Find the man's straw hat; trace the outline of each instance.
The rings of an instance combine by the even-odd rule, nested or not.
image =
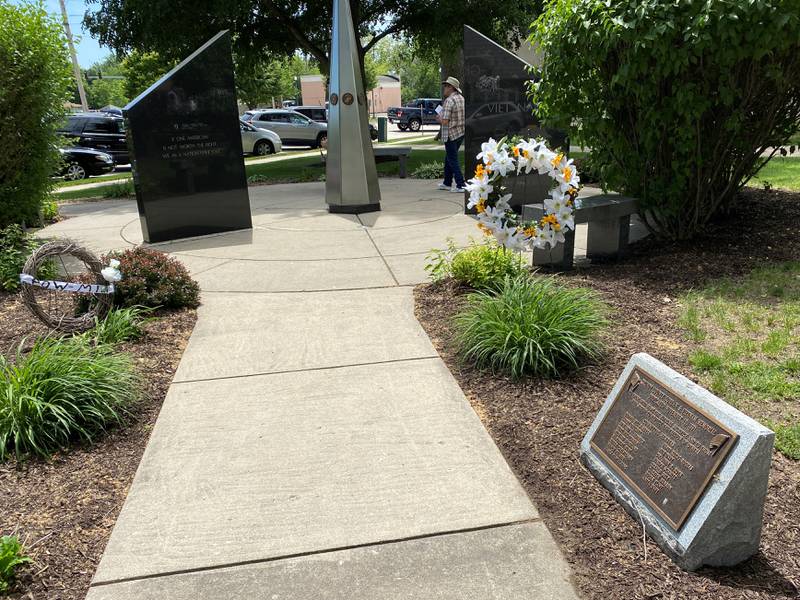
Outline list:
[[[441,83],[444,84],[448,84],[452,86],[459,94],[463,94],[462,90],[460,88],[460,84],[459,80],[454,77],[451,76]]]

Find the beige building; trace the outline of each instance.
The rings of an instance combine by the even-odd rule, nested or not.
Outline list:
[[[374,89],[366,92],[370,112],[375,114],[380,113],[385,113],[390,106],[401,106],[401,83],[398,77],[389,75],[379,75],[378,84]],[[327,99],[324,78],[320,75],[307,75],[300,77],[302,104],[308,106],[324,106]]]

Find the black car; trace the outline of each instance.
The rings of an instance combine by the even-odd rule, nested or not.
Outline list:
[[[94,149],[111,155],[117,164],[128,164],[130,161],[123,119],[115,114],[99,113],[81,113],[68,116],[67,120],[57,132],[65,137],[72,139],[75,145]]]
[[[62,158],[62,166],[58,174],[67,180],[73,181],[87,178],[92,175],[100,175],[113,171],[115,166],[113,158],[109,154],[88,148],[76,147],[59,148]]]
[[[299,112],[314,121],[327,123],[328,119],[328,111],[325,107],[319,106],[297,106],[290,109],[295,112]],[[377,140],[378,136],[378,130],[374,125],[370,123],[369,126],[371,140]]]

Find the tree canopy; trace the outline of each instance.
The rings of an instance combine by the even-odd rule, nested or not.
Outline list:
[[[314,58],[325,75],[329,69],[332,1],[279,0],[232,0],[223,2],[208,0],[90,0],[94,6],[86,13],[85,26],[102,43],[123,54],[134,50],[146,52],[155,51],[164,57],[172,59],[183,58],[221,29],[231,29],[236,56],[244,60],[257,60],[266,54],[289,56],[298,50]],[[474,0],[352,0],[353,19],[358,33],[362,65],[367,52],[384,38],[394,35],[403,35],[416,41],[419,48],[438,56],[453,54],[460,45],[463,24],[467,24],[493,37],[507,40],[512,46],[520,41],[541,8],[541,1],[496,3]]]

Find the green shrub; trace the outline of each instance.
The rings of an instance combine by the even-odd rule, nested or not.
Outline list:
[[[541,82],[533,87],[532,98],[548,125],[569,129],[571,140],[593,149],[591,165],[606,186],[639,199],[641,212],[654,232],[672,239],[686,239],[704,230],[712,216],[729,208],[737,192],[764,164],[763,149],[785,145],[798,127],[800,116],[800,2],[781,0],[737,1],[709,0],[658,1],[552,0],[534,26],[531,41],[540,48],[543,59]]]
[[[71,85],[71,74],[62,25],[56,18],[48,16],[43,3],[24,3],[20,5],[0,0],[0,118],[0,228],[13,223],[31,225],[39,223],[41,205],[53,185],[52,175],[56,172],[60,161],[55,130],[64,118],[64,103]]]
[[[135,191],[133,183],[131,180],[127,180],[121,183],[112,184],[102,187],[102,194],[103,198],[125,198],[135,196]]]
[[[517,377],[528,375],[552,378],[561,376],[597,359],[603,352],[602,333],[607,325],[607,308],[592,291],[580,288],[567,288],[560,285],[552,277],[507,277],[496,293],[484,291],[469,294],[466,308],[455,317],[460,354],[478,367]]]
[[[0,592],[6,592],[10,590],[15,578],[16,568],[21,565],[32,562],[30,558],[25,555],[22,544],[16,536],[2,536],[0,539]]]
[[[431,162],[429,163],[424,163],[419,166],[412,172],[411,177],[418,179],[443,179],[444,175],[444,167],[442,162]]]
[[[105,265],[112,258],[119,260],[123,279],[115,285],[114,304],[119,307],[131,307],[136,306],[154,308],[169,308],[197,307],[199,303],[199,286],[191,277],[182,263],[164,253],[140,247],[120,252],[113,252],[103,258]]]
[[[444,250],[433,250],[426,258],[426,268],[433,280],[437,281],[449,276],[459,283],[477,289],[496,287],[508,276],[515,277],[522,274],[527,270],[520,254],[506,250],[493,242],[478,243],[473,240],[468,248],[462,249],[457,248],[452,239],[448,239],[448,247]]]
[[[59,218],[59,213],[58,204],[52,200],[48,200],[43,203],[41,209],[41,213],[43,222],[48,224],[56,222]]]
[[[103,320],[97,320],[95,327],[85,334],[90,337],[98,344],[108,344],[112,345],[127,341],[140,340],[144,334],[143,326],[148,320],[147,315],[151,313],[153,309],[137,306],[112,309]]]
[[[98,344],[83,336],[64,339],[50,337],[39,339],[28,353],[24,354],[20,345],[14,363],[0,355],[0,460],[13,452],[19,457],[28,454],[46,456],[76,440],[90,442],[109,426],[119,422],[139,396],[139,381],[132,360],[128,355],[115,352],[110,345]]]
[[[0,290],[15,291],[19,288],[19,275],[28,257],[40,244],[38,240],[27,234],[19,225],[10,225],[4,229],[0,229]],[[48,262],[39,269],[38,277],[42,279],[52,279],[55,275],[55,267],[52,262]]]

